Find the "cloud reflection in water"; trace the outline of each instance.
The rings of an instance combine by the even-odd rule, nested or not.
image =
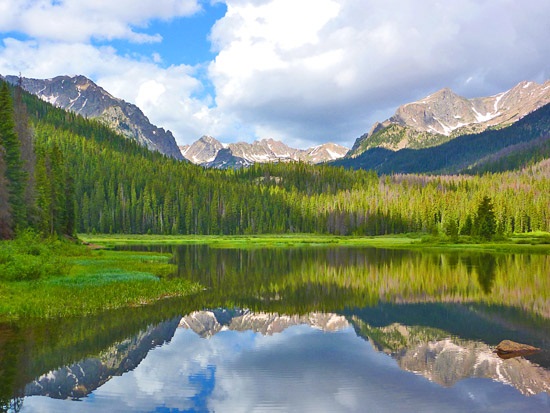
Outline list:
[[[190,329],[179,328],[170,343],[152,350],[135,370],[113,378],[80,402],[57,400],[41,397],[32,397],[25,399],[22,411],[65,412],[111,411],[115,412],[188,411],[245,412],[258,411],[347,412],[363,412],[369,410],[380,412],[415,411],[476,412],[488,411],[509,412],[527,409],[531,412],[548,411],[550,400],[546,393],[527,398],[511,387],[485,379],[465,379],[450,388],[444,388],[410,372],[403,371],[391,357],[374,349],[370,343],[359,337],[351,327],[330,333],[304,325],[297,325],[271,336],[249,331],[223,330],[208,339],[203,339]]]

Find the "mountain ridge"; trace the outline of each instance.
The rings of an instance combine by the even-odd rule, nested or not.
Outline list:
[[[368,132],[357,139],[347,156],[353,158],[372,148],[379,147],[395,151],[406,148],[421,149],[442,144],[459,136],[477,133],[493,128],[500,128],[512,124],[550,102],[550,79],[543,84],[527,81],[521,82],[509,90],[491,96],[468,99],[457,94],[448,88],[444,88],[417,101],[400,106],[392,117],[382,122],[376,122]]]
[[[223,144],[213,137],[205,135],[190,145],[180,146],[181,153],[190,162],[212,168],[234,168],[246,167],[256,163],[302,161],[315,164],[338,159],[345,156],[349,149],[333,143],[327,143],[306,149],[294,149],[281,142],[270,138],[259,139],[251,143],[242,142]]]
[[[480,133],[463,135],[450,140],[439,145],[418,149],[405,148],[395,151],[379,146],[373,147],[354,157],[347,157],[330,164],[358,169],[372,169],[381,174],[402,173],[422,173],[443,174],[491,172],[491,164],[500,171],[519,169],[533,163],[539,162],[550,157],[550,102],[509,126],[498,129],[488,129]]]
[[[86,77],[81,75],[75,76],[59,76],[48,79],[21,78],[22,87],[28,92],[37,96],[41,99],[63,109],[76,113],[85,117],[97,119],[125,137],[136,141],[150,149],[180,160],[184,159],[179,150],[172,132],[153,125],[138,106],[116,97]],[[15,76],[4,76],[5,80],[12,84],[19,84],[20,77]]]

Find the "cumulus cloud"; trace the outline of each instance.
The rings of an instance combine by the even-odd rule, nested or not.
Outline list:
[[[157,64],[155,56],[137,59],[130,56],[120,56],[115,48],[108,46],[100,47],[84,43],[66,43],[47,41],[22,41],[7,37],[0,48],[0,74],[17,74],[21,72],[25,77],[38,78],[50,78],[61,74],[72,75],[82,74],[89,77],[113,95],[139,106],[154,124],[172,130],[179,142],[192,142],[205,133],[222,133],[219,127],[224,124],[224,117],[217,114],[217,110],[209,108],[212,99],[207,96],[201,99],[192,97],[202,90],[203,86],[196,76],[197,69],[187,65],[173,65],[165,68]]]
[[[149,27],[152,23],[196,14],[208,6],[205,0],[0,0],[0,33],[9,33],[0,46],[0,73],[42,78],[63,74],[82,74],[90,77],[113,94],[140,106],[153,123],[173,131],[178,143],[190,143],[205,133],[227,142],[272,137],[301,148],[329,141],[350,145],[376,121],[388,118],[399,105],[421,98],[443,87],[450,87],[466,97],[484,96],[504,91],[522,80],[544,81],[550,77],[550,24],[550,2],[543,0],[520,2],[509,0],[482,1],[474,0],[448,1],[424,0],[414,2],[399,0],[211,0],[211,3],[226,3],[227,13],[211,28],[210,39],[215,58],[200,65],[171,64],[161,52],[163,37]],[[136,47],[124,51],[110,40],[121,40]]]
[[[138,32],[134,29],[146,27],[150,19],[161,19],[168,20],[176,17],[189,16],[201,10],[197,0],[141,0],[137,2],[133,0],[61,0],[57,1],[47,0],[0,0],[0,31],[12,31],[21,32],[32,37],[49,40],[82,42],[92,39],[124,39],[135,42],[158,42],[162,38],[157,34],[151,35]]]
[[[547,22],[550,15],[550,3],[544,1],[516,2],[508,0],[485,2],[470,0],[447,2],[425,0],[418,2],[361,0],[277,1],[227,0],[228,13],[214,26],[211,37],[218,54],[210,66],[210,74],[216,87],[216,101],[219,108],[254,126],[258,134],[268,133],[303,142],[330,139],[348,143],[368,128],[380,115],[389,116],[397,106],[444,87],[451,87],[460,93],[473,96],[499,92],[522,80],[544,80],[550,76],[549,46],[550,27]]]

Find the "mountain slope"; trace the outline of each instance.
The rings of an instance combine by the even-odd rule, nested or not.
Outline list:
[[[182,155],[191,162],[208,167],[224,169],[245,167],[257,163],[300,161],[316,164],[341,158],[348,152],[347,148],[333,143],[329,143],[304,150],[294,149],[279,141],[271,139],[262,139],[249,143],[241,142],[224,145],[214,138],[209,136],[203,136],[191,145],[180,147]]]
[[[395,151],[380,147],[371,148],[355,157],[336,161],[332,164],[359,169],[371,169],[381,173],[449,173],[491,171],[492,164],[498,171],[518,169],[530,163],[537,162],[550,157],[550,104],[547,104],[508,127],[496,130],[487,130],[481,133],[461,136],[440,145],[427,148],[414,150],[407,148]]]
[[[115,97],[84,76],[59,76],[51,79],[22,79],[22,86],[25,90],[54,105],[89,118],[96,118],[117,132],[128,138],[132,139],[152,150],[157,151],[177,159],[183,159],[171,132],[157,127],[150,123],[148,119],[138,107]],[[20,78],[13,76],[8,76],[4,79],[13,84],[17,84]]]
[[[550,102],[550,80],[541,85],[534,82],[521,82],[513,88],[505,92],[489,97],[467,99],[456,94],[451,89],[443,89],[421,100],[401,106],[392,117],[381,123],[376,123],[370,131],[358,138],[348,156],[355,157],[371,148],[378,147],[393,150],[408,148],[413,149],[420,149],[439,145],[458,136],[481,132],[487,129],[504,127],[516,122],[524,116]]]

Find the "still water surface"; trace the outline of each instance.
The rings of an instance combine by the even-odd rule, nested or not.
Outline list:
[[[65,319],[54,323],[0,327],[0,404],[21,412],[96,411],[131,412],[485,412],[550,412],[550,255],[458,253],[430,253],[359,248],[219,249],[203,246],[162,247],[173,252],[179,275],[199,282],[207,289],[195,297],[160,302],[152,306],[106,313],[94,318]],[[503,360],[493,353],[494,346],[505,338],[543,348],[533,356]]]

